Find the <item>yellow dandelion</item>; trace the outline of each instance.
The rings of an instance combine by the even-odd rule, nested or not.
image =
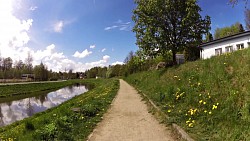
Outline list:
[[[212,110],[217,109],[217,106],[215,105],[213,105]]]
[[[199,103],[200,104],[204,101],[202,100],[200,100]]]
[[[207,102],[203,102],[204,106],[206,103]]]
[[[170,111],[172,110],[168,110],[168,113],[172,112]]]
[[[212,114],[211,110],[209,113],[210,114]]]
[[[204,110],[204,113],[207,113],[207,110]]]

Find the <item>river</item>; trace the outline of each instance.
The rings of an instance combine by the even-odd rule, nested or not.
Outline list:
[[[53,107],[57,106],[62,103],[76,96],[88,91],[88,90],[85,86],[81,85],[72,85],[74,86],[70,86],[51,92],[47,93],[34,97],[27,98],[19,100],[15,100],[10,102],[6,102],[0,103],[0,127],[3,126],[13,123],[13,122],[21,120],[27,117],[29,117],[35,114],[36,113],[41,112]]]

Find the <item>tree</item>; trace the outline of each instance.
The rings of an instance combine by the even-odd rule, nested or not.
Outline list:
[[[243,28],[242,24],[241,24],[238,22],[236,22],[236,23],[230,26],[222,28],[218,28],[216,29],[214,34],[214,38],[217,39],[225,37],[236,34],[243,32],[244,32],[244,28]]]
[[[204,20],[199,13],[201,9],[197,4],[197,0],[190,0],[186,1],[180,0],[136,0],[135,2],[137,5],[136,9],[133,12],[133,20],[135,23],[133,30],[136,34],[137,41],[136,42],[140,49],[142,49],[144,54],[148,56],[154,57],[159,55],[166,56],[170,50],[172,53],[172,59],[173,63],[176,63],[176,53],[183,50],[188,44],[200,44],[202,41],[202,35],[208,32],[210,28],[210,16],[205,16]]]
[[[28,72],[29,73],[33,72],[32,71],[33,66],[32,63],[33,62],[33,58],[30,52],[28,52],[28,55],[25,61]]]
[[[208,42],[213,41],[213,35],[209,32],[210,33],[206,34],[205,42]]]
[[[250,30],[250,9],[246,9],[244,13],[245,13],[245,17],[246,29],[249,30]]]
[[[43,81],[47,81],[48,79],[48,71],[46,66],[41,62],[40,65],[36,65],[34,68],[34,73],[36,81],[37,80]]]
[[[240,0],[229,0],[229,3],[233,5],[233,6],[237,4],[239,1]],[[245,2],[245,5],[247,5],[248,1],[249,0],[241,0]]]

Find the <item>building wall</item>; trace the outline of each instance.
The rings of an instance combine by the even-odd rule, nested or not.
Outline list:
[[[249,35],[247,36],[241,37],[234,39],[229,40],[218,43],[217,43],[210,45],[209,45],[202,47],[203,50],[201,52],[201,58],[203,59],[207,59],[211,57],[216,55],[215,53],[215,49],[223,48],[222,49],[222,53],[225,53],[226,51],[226,47],[231,46],[233,47],[233,51],[237,50],[237,46],[235,45],[240,44],[244,44],[244,48],[248,48],[250,44],[249,45],[250,41],[250,37]]]

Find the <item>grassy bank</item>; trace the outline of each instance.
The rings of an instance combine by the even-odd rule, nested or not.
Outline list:
[[[0,85],[0,101],[3,99],[9,98],[20,97],[29,97],[30,95],[34,95],[38,94],[39,96],[39,92],[48,91],[50,91],[62,88],[67,86],[72,85],[76,83],[79,83],[79,80],[70,80],[68,81],[57,82],[47,83],[37,83],[27,84],[9,85]]]
[[[172,68],[156,71],[143,72],[131,75],[125,79],[139,90],[145,94],[159,106],[170,118],[167,122],[176,123],[181,126],[196,140],[250,140],[250,49],[245,49],[231,54],[227,54],[220,56],[214,57],[210,59],[191,62]]]
[[[32,117],[23,120],[2,128],[0,130],[0,135],[1,139],[27,140],[85,140],[92,131],[98,122],[102,119],[102,115],[105,113],[116,94],[119,88],[119,81],[116,79],[100,79],[96,80],[84,80],[83,83],[90,84],[96,86],[91,90],[68,101],[59,106],[37,114]]]

